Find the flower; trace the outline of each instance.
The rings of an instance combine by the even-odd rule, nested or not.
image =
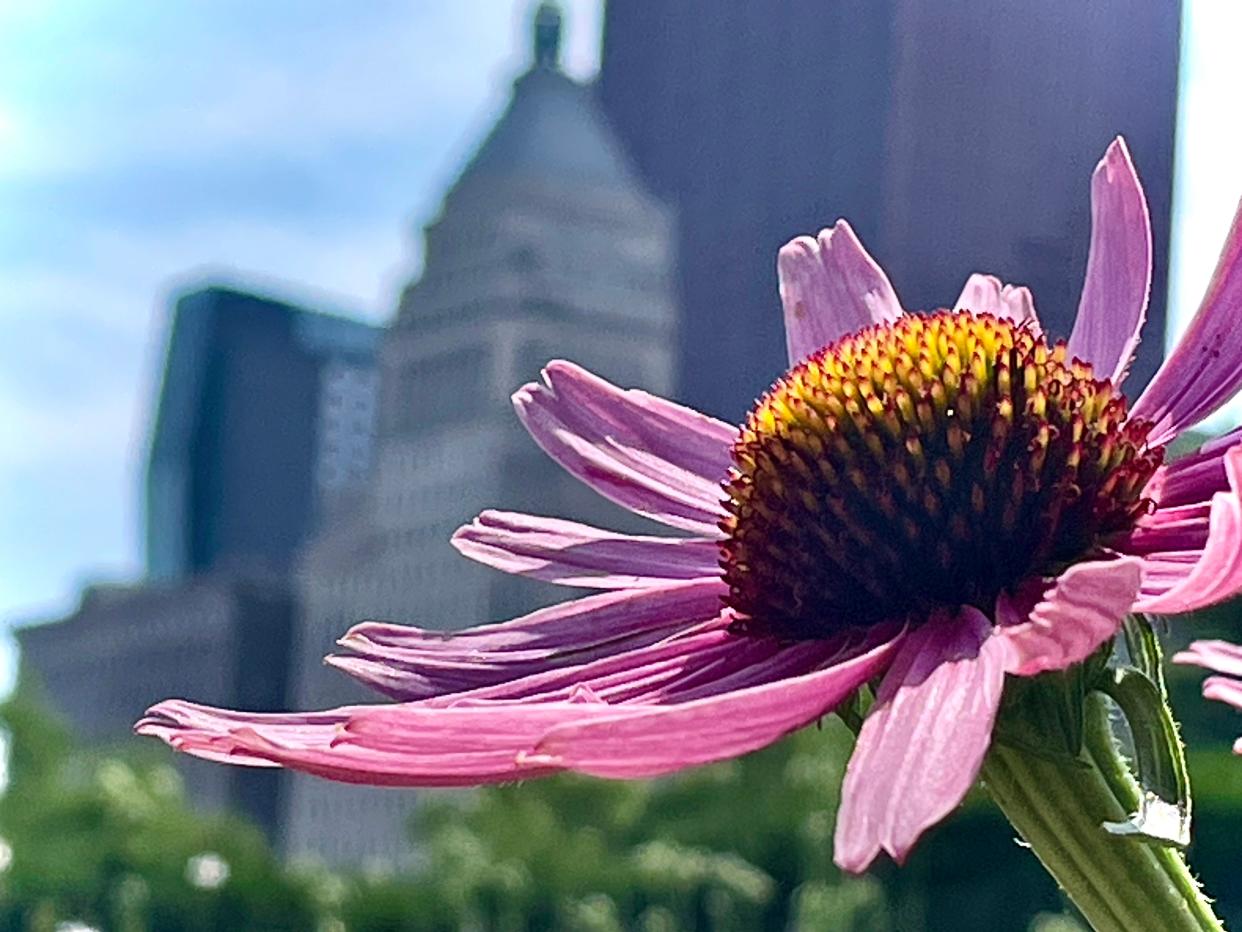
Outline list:
[[[864,870],[882,850],[902,861],[923,831],[956,807],[974,782],[989,744],[1006,678],[1072,667],[1113,637],[1128,612],[1175,613],[1220,601],[1242,589],[1242,435],[1236,432],[1175,463],[1163,464],[1164,446],[1231,396],[1241,384],[1242,219],[1235,223],[1213,285],[1185,338],[1132,407],[1119,390],[1139,338],[1150,286],[1151,235],[1145,198],[1122,139],[1110,146],[1092,176],[1092,239],[1077,321],[1067,344],[1044,338],[1029,290],[972,274],[953,308],[921,316],[904,312],[889,281],[846,222],[783,247],[777,266],[791,365],[738,428],[641,391],[620,389],[568,362],[554,362],[513,397],[519,417],[548,455],[596,492],[685,536],[631,536],[557,519],[487,510],[452,541],[464,555],[504,571],[599,592],[503,623],[450,634],[376,622],[358,624],[340,642],[350,653],[328,661],[398,702],[306,713],[249,714],[169,700],[152,708],[136,729],[201,757],[241,764],[278,765],[345,782],[406,786],[476,785],[574,771],[614,778],[650,777],[750,752],[833,711],[867,683],[877,688],[846,772],[834,857],[848,871]]]

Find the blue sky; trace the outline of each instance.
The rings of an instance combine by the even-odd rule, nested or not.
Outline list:
[[[378,321],[391,312],[398,287],[418,268],[417,228],[433,213],[439,193],[498,111],[527,54],[527,3],[495,0],[340,2],[336,0],[129,0],[6,0],[0,7],[0,440],[0,621],[43,616],[71,608],[82,580],[136,574],[140,559],[138,481],[162,343],[166,296],[179,285],[211,274]],[[1188,0],[1172,294],[1175,320],[1184,322],[1201,294],[1242,186],[1242,122],[1222,118],[1242,80],[1242,6],[1230,0]],[[581,77],[595,69],[600,21],[599,0],[568,1],[567,67]]]
[[[418,266],[418,226],[434,212],[437,196],[506,100],[509,82],[524,66],[528,47],[527,2],[468,0],[450,2],[289,0],[191,2],[5,0],[0,6],[0,476],[0,617],[10,621],[71,608],[81,580],[130,575],[139,567],[138,484],[150,406],[156,386],[167,296],[181,283],[217,274],[311,303],[379,320],[394,308],[397,289]],[[566,68],[583,77],[595,71],[600,23],[598,0],[567,2]]]

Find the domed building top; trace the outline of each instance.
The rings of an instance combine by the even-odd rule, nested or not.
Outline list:
[[[447,201],[482,182],[484,186],[507,181],[544,181],[559,186],[587,186],[645,196],[620,142],[598,106],[593,85],[576,82],[562,71],[559,60],[563,19],[555,3],[539,4],[532,19],[532,63],[514,83],[514,92],[507,109],[475,153],[447,195]]]

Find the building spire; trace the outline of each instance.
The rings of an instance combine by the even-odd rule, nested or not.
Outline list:
[[[544,0],[536,9],[533,18],[533,61],[534,67],[559,70],[560,47],[562,28],[562,13],[558,4]]]

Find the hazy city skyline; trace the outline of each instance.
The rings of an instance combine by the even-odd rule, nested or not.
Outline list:
[[[326,3],[143,10],[87,2],[52,13],[33,2],[5,6],[0,27],[0,129],[0,316],[6,335],[0,354],[0,618],[9,620],[64,611],[86,578],[135,575],[140,564],[138,486],[163,339],[166,298],[181,284],[215,276],[319,307],[382,321],[394,310],[397,288],[419,265],[412,235],[501,106],[525,58],[528,2],[482,1],[433,8],[393,1],[348,11]],[[1175,190],[1171,337],[1200,296],[1242,185],[1237,159],[1242,131],[1217,116],[1242,75],[1229,40],[1242,30],[1242,13],[1212,0],[1187,0],[1183,43],[1183,90]],[[567,2],[567,70],[582,78],[594,70],[598,52],[599,4]]]

